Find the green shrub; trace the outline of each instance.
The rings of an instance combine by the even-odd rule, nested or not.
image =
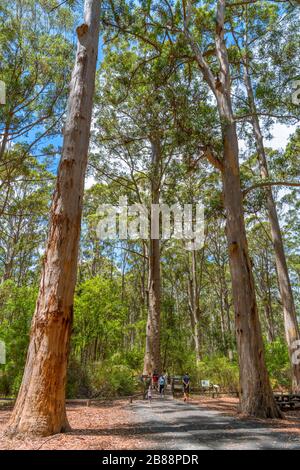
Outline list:
[[[93,394],[99,396],[108,398],[113,397],[131,395],[135,390],[136,381],[134,377],[134,372],[128,366],[121,364],[113,364],[109,363],[97,363],[89,367],[89,372],[91,384],[93,390]]]
[[[67,376],[66,395],[67,398],[84,398],[89,397],[92,393],[90,381],[88,372],[85,367],[81,365],[79,361],[72,357],[69,363]]]
[[[0,394],[13,396],[17,394],[22,378],[26,358],[29,339],[29,332],[31,321],[35,306],[37,291],[36,287],[26,286],[20,287],[16,285],[11,281],[6,281],[0,285],[0,340],[4,341],[6,348],[6,356],[7,364],[1,365],[0,386]]]
[[[126,352],[124,356],[124,363],[128,365],[129,368],[137,372],[137,373],[141,371],[143,366],[143,361],[144,357],[143,350],[141,350],[141,348],[136,347]]]
[[[137,374],[135,370],[131,368],[125,363],[126,359],[120,353],[115,353],[109,360],[94,363],[84,366],[73,356],[69,364],[67,379],[67,398],[101,397],[109,398],[132,395],[139,387],[139,383],[136,378]]]
[[[212,383],[218,385],[222,388],[224,388],[232,392],[237,392],[239,388],[239,371],[238,366],[235,362],[231,362],[227,357],[221,356],[205,357],[197,366],[197,370],[196,377],[197,381],[204,380],[208,380]]]
[[[4,371],[4,367],[2,366],[0,366],[2,370],[0,372],[0,396],[9,396],[11,393],[11,380],[8,374]]]
[[[274,389],[290,389],[291,385],[291,372],[288,351],[287,346],[284,340],[280,338],[275,341],[271,343],[267,342],[265,345],[266,361],[267,366],[270,376],[271,384]]]

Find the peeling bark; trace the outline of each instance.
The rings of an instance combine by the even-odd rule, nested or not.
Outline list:
[[[100,0],[85,0],[85,23],[88,27],[78,39],[76,59],[72,77],[65,129],[62,155],[51,209],[49,232],[38,298],[31,328],[30,342],[23,379],[16,403],[6,431],[9,435],[30,433],[45,436],[69,430],[65,407],[65,392],[67,365],[73,313],[73,301],[76,278],[84,182],[88,151],[99,36]]]

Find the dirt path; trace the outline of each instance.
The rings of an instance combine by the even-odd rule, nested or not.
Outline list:
[[[25,449],[36,450],[40,449],[51,450],[114,450],[145,449],[178,450],[237,449],[300,449],[300,435],[298,418],[283,422],[264,422],[256,420],[251,421],[237,418],[234,414],[234,401],[230,405],[230,411],[220,399],[208,401],[201,404],[198,399],[188,404],[175,400],[169,396],[164,399],[154,398],[151,406],[145,401],[134,401],[131,405],[127,400],[104,403],[91,407],[68,405],[67,410],[72,431],[65,434],[60,434],[47,438],[8,439],[1,435],[11,411],[7,410],[0,411],[0,449]],[[210,406],[214,407],[222,405],[223,409],[211,409]]]
[[[154,399],[151,405],[142,401],[133,403],[131,407],[136,421],[136,432],[141,433],[145,441],[151,439],[153,449],[194,450],[215,450],[230,449],[234,450],[247,449],[251,450],[270,449],[300,449],[300,435],[286,430],[279,429],[268,423],[255,420],[251,421],[239,419],[233,416],[226,415],[219,411],[209,409],[203,405],[187,404],[169,397],[163,400],[158,398]]]

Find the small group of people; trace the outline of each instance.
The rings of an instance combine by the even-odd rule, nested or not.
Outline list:
[[[168,376],[166,372],[161,373],[163,374],[158,374],[157,371],[154,371],[152,377],[152,384],[153,388],[159,391],[160,395],[163,396],[164,396],[165,389],[167,388],[168,380]]]
[[[151,371],[147,376],[143,376],[144,388],[144,395],[151,403],[152,397],[152,391],[153,389],[159,392],[160,396],[164,398],[166,387],[167,389],[168,381],[168,376],[166,372],[164,372],[160,374],[155,370],[151,375]]]
[[[168,376],[166,372],[160,374],[155,370],[151,375],[151,371],[148,375],[143,375],[142,378],[144,385],[144,398],[147,398],[150,403],[152,399],[152,390],[154,389],[159,392],[161,398],[165,397],[165,391],[167,387],[168,383]],[[189,399],[190,389],[190,377],[187,372],[182,376],[183,393],[185,403]]]

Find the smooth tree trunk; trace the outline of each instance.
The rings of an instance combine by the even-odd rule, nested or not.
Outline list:
[[[63,148],[51,210],[49,232],[38,298],[32,323],[29,349],[23,379],[13,413],[7,427],[7,433],[11,435],[28,433],[45,436],[69,430],[65,407],[65,389],[70,336],[72,325],[74,291],[75,287],[85,173],[87,162],[98,48],[100,16],[100,0],[85,0],[84,24],[77,28],[78,42],[75,64],[72,77],[64,135]]]
[[[271,284],[270,275],[270,271],[269,254],[266,248],[260,255],[261,261],[260,274],[258,277],[259,288],[257,291],[261,299],[264,308],[266,328],[267,332],[267,338],[270,343],[276,340],[276,333],[275,322],[272,304]]]
[[[6,123],[4,131],[2,136],[2,140],[0,146],[0,161],[2,161],[4,157],[8,142],[9,142],[9,134],[11,122],[11,117],[9,117]]]
[[[245,415],[263,418],[280,418],[281,414],[275,402],[269,379],[265,362],[263,341],[256,299],[253,273],[248,251],[243,208],[243,202],[239,166],[239,156],[238,141],[231,100],[231,81],[228,54],[225,39],[225,0],[218,0],[217,5],[215,46],[219,68],[219,73],[216,77],[204,58],[200,48],[191,36],[188,27],[188,19],[191,15],[191,2],[189,1],[185,24],[185,31],[205,80],[210,87],[216,98],[221,125],[223,144],[223,157],[221,161],[210,148],[206,148],[206,157],[221,171],[223,184],[223,196],[226,215],[226,233],[228,245],[233,297],[240,376],[240,409]]]
[[[188,288],[189,296],[189,306],[190,314],[195,350],[196,361],[197,363],[201,361],[201,346],[200,323],[200,318],[201,314],[200,310],[199,293],[199,286],[197,274],[197,263],[196,252],[194,249],[191,253],[191,263],[189,277],[189,290]]]
[[[249,258],[243,211],[243,204],[239,171],[238,156],[238,145],[235,124],[233,120],[227,122],[223,129],[224,149],[223,164],[224,162],[223,182],[224,202],[227,223],[226,229],[229,252],[229,261],[231,274],[234,306],[237,343],[240,371],[240,389],[241,411],[247,415],[264,418],[275,418],[281,415],[274,400],[265,363],[263,342],[255,293],[255,288],[251,262]]]
[[[160,338],[160,300],[161,294],[160,265],[160,240],[150,240],[149,259],[149,278],[148,289],[149,295],[148,316],[146,328],[146,345],[144,363],[144,374],[154,373],[154,371],[161,372]]]
[[[224,348],[229,359],[231,362],[233,360],[234,344],[234,328],[232,328],[231,307],[229,296],[229,288],[226,276],[226,272],[228,263],[228,255],[226,255],[223,249],[223,237],[220,238],[219,229],[217,229],[212,239],[214,243],[214,248],[212,252],[214,259],[214,261],[218,267],[216,279],[217,282],[216,287],[216,292],[219,297],[222,330],[224,331]]]
[[[153,238],[152,227],[151,228],[151,235],[149,244],[148,257],[149,268],[148,269],[148,315],[146,327],[146,342],[143,372],[145,375],[157,371],[157,374],[161,372],[160,334],[161,300],[161,285],[160,262],[160,246],[159,233],[157,238]],[[151,143],[152,149],[152,166],[151,189],[151,200],[154,205],[159,204],[160,190],[160,172],[161,150],[159,139],[154,139]],[[151,224],[154,222],[151,217]]]
[[[276,336],[274,330],[274,323],[272,307],[267,298],[265,301],[264,307],[265,317],[266,317],[267,329],[268,340],[269,342],[273,342],[276,340]]]
[[[238,141],[231,100],[231,80],[228,56],[224,36],[225,0],[219,0],[218,4],[216,28],[216,48],[220,69],[219,81],[216,86],[216,95],[221,123],[223,143],[223,169],[222,173],[223,185],[224,205],[226,212],[226,233],[229,252],[229,261],[231,274],[236,327],[237,347],[239,356],[240,376],[240,393],[241,411],[247,415],[264,418],[279,418],[281,414],[276,404],[271,387],[265,361],[263,341],[256,299],[254,279],[248,249],[245,226],[239,166],[239,156]]]
[[[228,289],[226,281],[226,276],[225,265],[222,265],[221,270],[221,296],[224,313],[226,321],[226,348],[228,357],[231,362],[233,359],[233,351],[234,347],[233,340],[234,340],[231,326],[230,307]]]
[[[293,364],[293,354],[296,342],[300,340],[300,334],[291,284],[288,269],[281,230],[278,218],[277,210],[271,187],[265,188],[267,212],[271,230],[271,236],[274,249],[279,289],[283,310],[285,334],[290,358],[292,374],[292,388],[294,393],[300,393],[300,364]],[[254,133],[256,148],[260,169],[261,179],[269,179],[269,173],[267,160],[263,141],[263,137],[257,112],[248,65],[246,58],[244,76],[245,82],[251,114],[251,121]]]

